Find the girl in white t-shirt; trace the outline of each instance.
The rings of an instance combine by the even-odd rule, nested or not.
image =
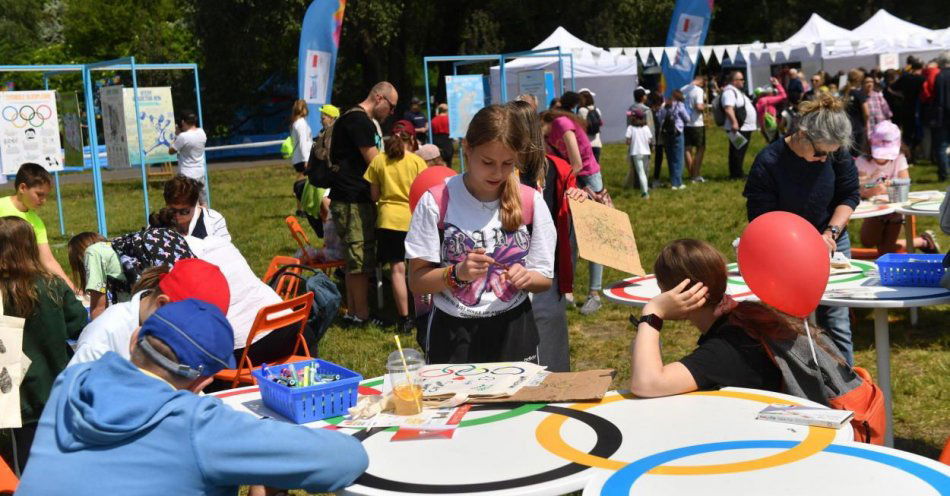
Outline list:
[[[293,146],[291,162],[296,173],[294,192],[297,198],[296,207],[297,215],[302,215],[300,196],[296,191],[303,189],[303,181],[306,181],[305,172],[313,141],[312,132],[307,120],[309,112],[306,100],[299,99],[294,102],[290,119],[291,124],[290,135]]]
[[[887,185],[894,179],[909,179],[908,163],[901,151],[901,130],[890,121],[883,121],[874,127],[870,139],[871,156],[862,155],[855,160],[860,183],[860,194],[863,199],[870,199],[875,196],[887,194]],[[860,235],[862,244],[866,247],[877,247],[880,253],[889,253],[904,249],[907,242],[899,236],[904,220],[901,214],[895,213],[890,215],[868,218],[863,221]],[[914,239],[914,248],[927,253],[940,253],[940,248],[936,241],[934,232],[929,230]]]
[[[433,294],[434,306],[423,338],[429,363],[458,363],[508,361],[537,361],[538,332],[527,293],[546,291],[552,282],[556,232],[551,216],[540,193],[521,184],[515,170],[520,151],[534,145],[522,119],[515,118],[507,107],[493,105],[481,109],[470,122],[463,145],[467,167],[465,172],[426,192],[416,206],[405,242],[406,256],[410,261],[410,290],[417,294]],[[522,217],[531,211],[530,220]]]
[[[653,135],[651,129],[646,124],[646,115],[641,109],[633,109],[631,115],[631,122],[626,131],[626,141],[629,147],[630,168],[624,186],[632,189],[635,173],[639,181],[641,188],[641,197],[649,198],[648,183],[646,179],[649,173],[651,149],[653,142]]]

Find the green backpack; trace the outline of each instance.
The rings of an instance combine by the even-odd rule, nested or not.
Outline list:
[[[288,136],[281,144],[280,150],[281,156],[285,159],[291,159],[295,149],[294,143],[292,137]]]

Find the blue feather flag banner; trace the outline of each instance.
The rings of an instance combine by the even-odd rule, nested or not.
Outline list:
[[[314,0],[307,10],[302,24],[298,58],[298,98],[305,100],[309,109],[308,123],[315,134],[321,127],[319,108],[323,105],[331,102],[333,80],[346,0]]]
[[[705,41],[708,31],[711,19],[713,7],[713,0],[677,0],[673,13],[666,43],[666,47],[676,47],[676,55],[672,61],[668,56],[663,59],[662,68],[666,88],[665,93],[668,97],[674,89],[679,89],[691,82],[695,71],[695,63],[688,55],[685,47],[702,45]]]

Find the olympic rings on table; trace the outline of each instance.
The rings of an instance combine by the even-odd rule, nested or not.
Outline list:
[[[795,442],[792,448],[784,452],[759,459],[725,464],[690,466],[660,466],[653,469],[650,473],[674,475],[722,474],[763,469],[800,460],[819,452],[834,441],[836,430],[809,426],[806,438],[799,442]],[[631,462],[599,457],[584,453],[568,445],[560,434],[560,430],[567,418],[559,416],[549,416],[536,429],[536,438],[545,449],[562,458],[588,466],[613,470],[620,470]],[[768,404],[772,403],[793,404],[797,403],[777,397],[736,391],[701,391],[689,394],[726,397],[756,401]],[[597,406],[632,398],[629,394],[606,397],[599,403],[580,403],[572,405],[568,408],[580,410],[587,410]]]

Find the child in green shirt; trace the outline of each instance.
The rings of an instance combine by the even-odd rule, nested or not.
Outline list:
[[[88,294],[90,299],[90,315],[93,320],[110,304],[128,300],[131,296],[129,287],[117,254],[110,243],[98,233],[92,232],[82,232],[71,238],[68,244],[68,256],[73,275],[79,282],[80,289]]]
[[[50,250],[45,224],[35,211],[45,203],[51,189],[52,179],[48,171],[38,164],[32,163],[23,163],[17,173],[15,181],[16,195],[0,198],[0,217],[18,217],[27,221],[33,228],[38,246],[40,259],[45,269],[54,275],[63,279],[75,293],[76,288]]]

